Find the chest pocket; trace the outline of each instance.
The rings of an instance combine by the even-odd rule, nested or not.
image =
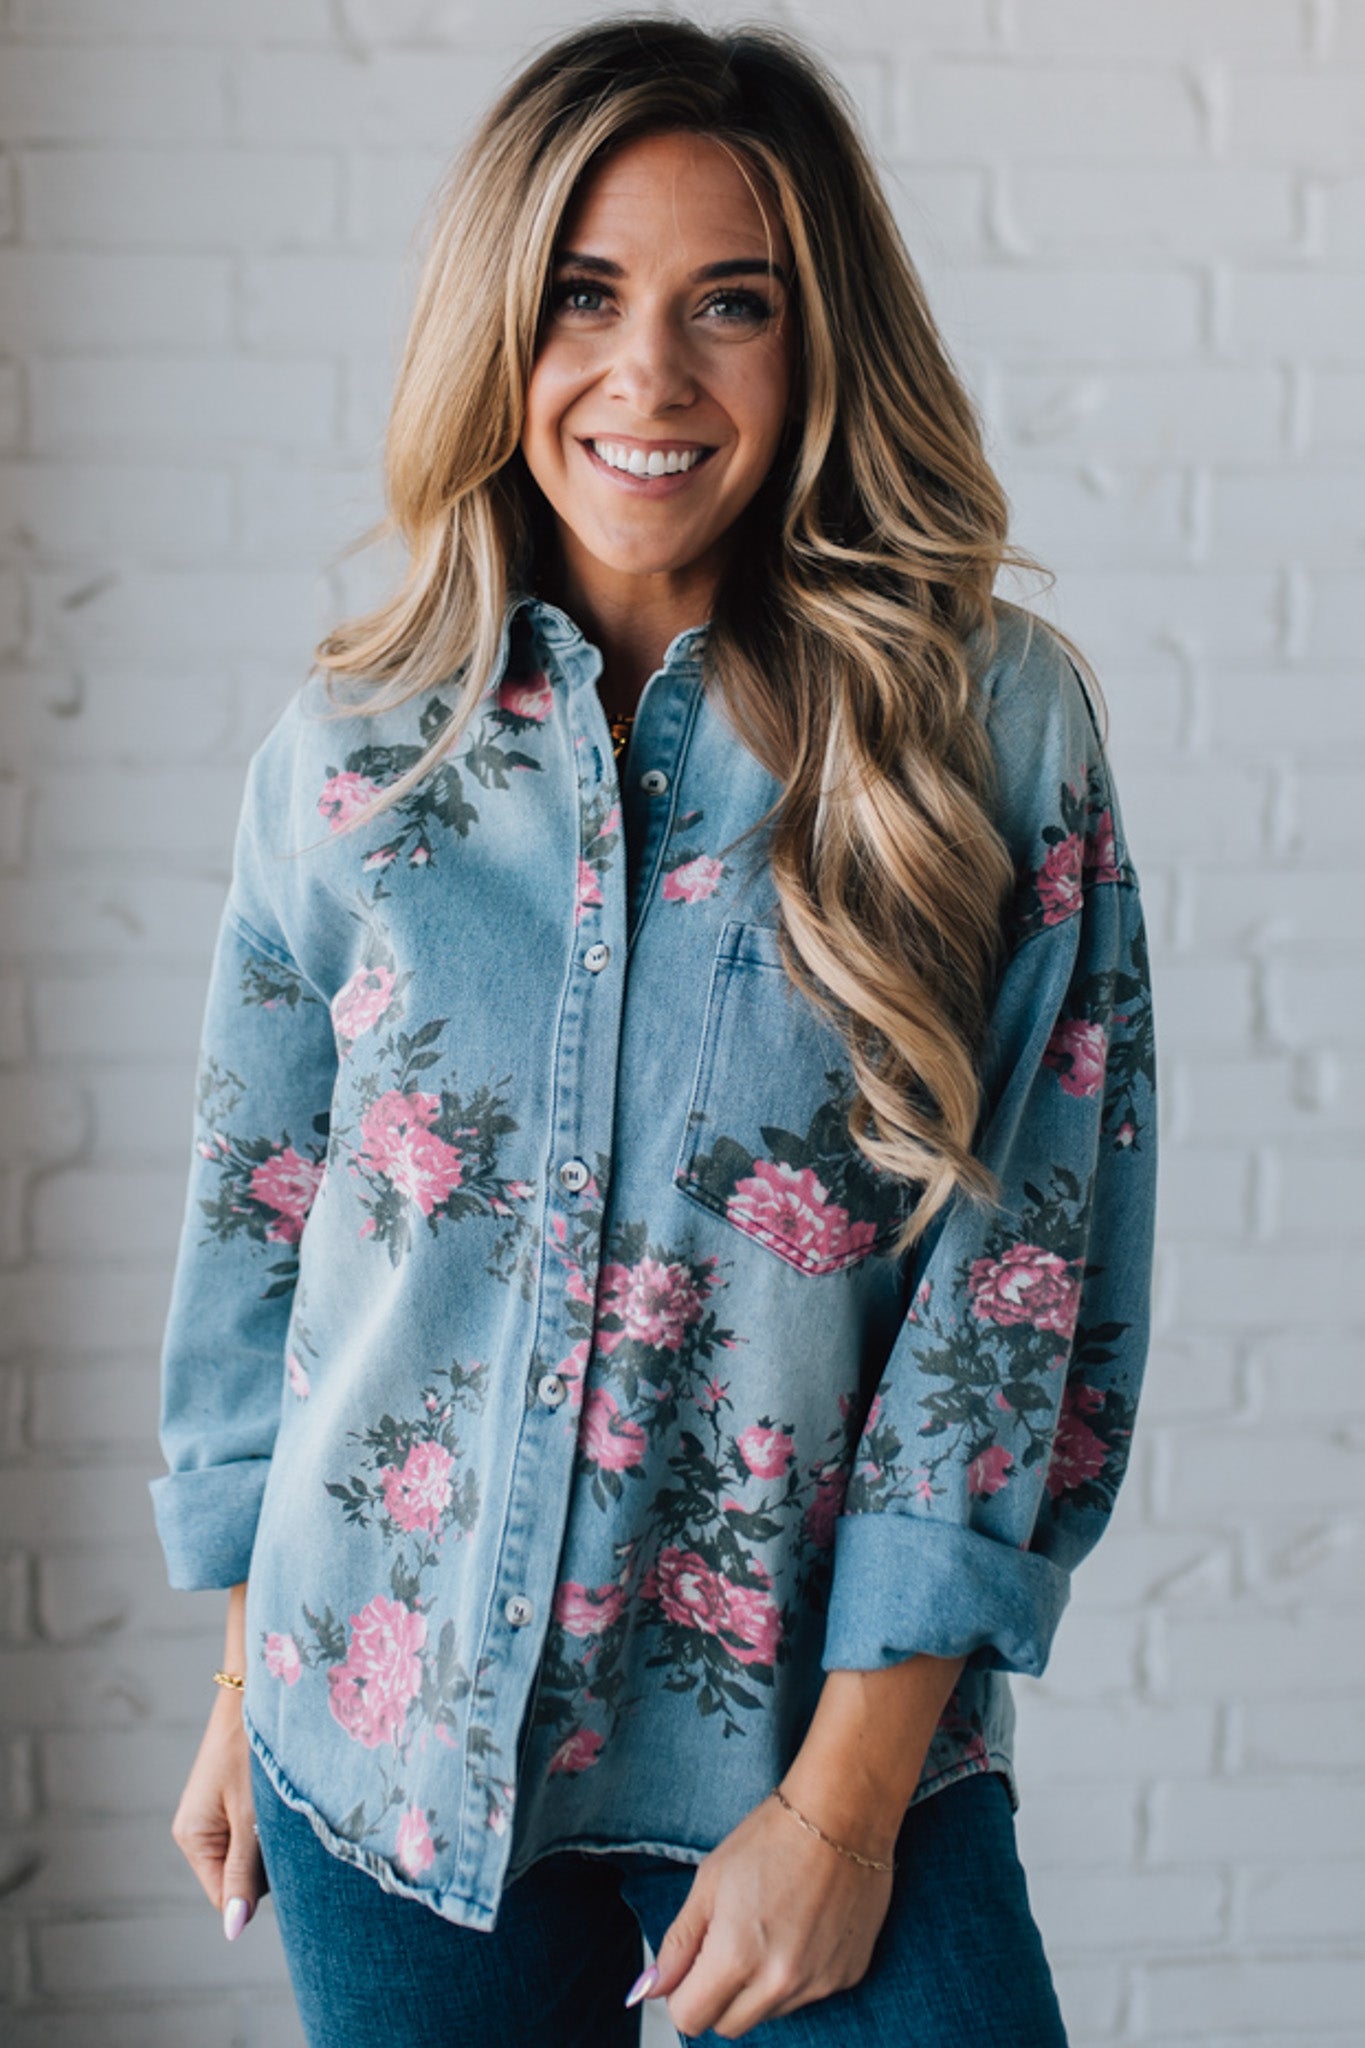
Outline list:
[[[855,1087],[841,1036],[791,983],[783,966],[776,929],[729,919],[723,927],[709,982],[702,1040],[673,1181],[681,1191],[802,1272],[821,1275],[852,1266],[887,1246],[914,1200],[914,1187],[879,1172],[862,1155],[847,1132],[847,1113]]]

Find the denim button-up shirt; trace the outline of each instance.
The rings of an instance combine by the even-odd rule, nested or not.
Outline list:
[[[1104,1530],[1126,1465],[1147,1344],[1156,1147],[1153,1028],[1142,908],[1109,766],[1075,670],[1040,620],[1001,602],[999,648],[976,672],[1000,776],[996,815],[1018,873],[988,1040],[977,1150],[1004,1187],[995,1210],[954,1198],[907,1255],[891,1255],[910,1190],[867,1164],[845,1129],[853,1077],[840,1038],[786,978],[761,834],[734,846],[779,794],[703,687],[704,628],[679,635],[647,685],[619,772],[597,691],[601,655],[555,607],[517,601],[475,717],[430,777],[357,833],[335,830],[414,760],[451,714],[441,688],[376,718],[328,716],[320,677],[299,689],[252,758],[207,1000],[189,1187],[162,1356],[161,1442],[168,1468],[150,1488],[173,1587],[223,1587],[247,1578],[245,1728],[273,1782],[334,1853],[461,1925],[491,1927],[504,1884],[553,1847],[644,1850],[699,1861],[791,1764],[828,1668],[874,1668],[918,1652],[968,1659],[929,1746],[916,1800],[975,1770],[1003,1771],[1016,1807],[1009,1672],[1042,1673],[1075,1567]]]

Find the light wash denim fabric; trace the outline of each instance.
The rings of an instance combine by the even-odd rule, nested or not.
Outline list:
[[[632,1849],[698,1862],[781,1777],[801,1742],[827,1668],[873,1668],[918,1652],[969,1659],[928,1750],[917,1801],[970,1772],[1001,1771],[1017,1809],[1010,1672],[1042,1673],[1075,1568],[1103,1532],[1127,1463],[1147,1345],[1156,1161],[1153,1024],[1143,914],[1109,766],[1076,672],[1042,621],[1001,601],[999,647],[976,667],[1000,779],[995,813],[1019,877],[989,1037],[977,1149],[1004,1185],[996,1211],[954,1199],[906,1258],[887,1249],[911,1191],[865,1163],[844,1127],[852,1074],[839,1037],[785,977],[762,832],[736,846],[780,793],[703,688],[704,626],[679,635],[647,685],[619,777],[596,687],[601,657],[559,609],[525,598],[509,608],[500,659],[473,720],[436,773],[359,833],[334,832],[366,796],[403,772],[451,712],[440,689],[378,718],[329,718],[320,676],[300,687],[252,759],[207,1002],[191,1175],[162,1358],[161,1442],[169,1469],[150,1488],[173,1587],[223,1587],[248,1577],[245,1725],[270,1779],[335,1854],[462,1926],[491,1928],[504,1884],[552,1849]]]

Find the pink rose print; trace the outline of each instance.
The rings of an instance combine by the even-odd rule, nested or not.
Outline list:
[[[714,895],[725,872],[723,862],[713,856],[701,855],[674,868],[664,877],[661,894],[664,900],[693,903]]]
[[[311,1391],[310,1379],[306,1369],[295,1352],[291,1350],[287,1353],[286,1364],[288,1381],[292,1391],[300,1399],[307,1399]]]
[[[589,1339],[581,1339],[554,1370],[565,1381],[569,1389],[569,1413],[577,1413],[581,1407],[583,1395],[583,1380],[587,1367],[591,1345]]]
[[[1062,1089],[1074,1097],[1089,1097],[1097,1093],[1104,1081],[1108,1041],[1106,1031],[1098,1024],[1075,1019],[1062,1019],[1055,1025],[1043,1054],[1043,1063],[1058,1072]]]
[[[776,1479],[784,1471],[793,1454],[794,1442],[790,1435],[776,1428],[753,1424],[740,1433],[737,1444],[740,1455],[752,1475],[766,1479]]]
[[[588,862],[580,856],[578,863],[574,921],[576,926],[590,907],[599,905],[604,901],[596,874]]]
[[[820,1549],[828,1549],[835,1542],[835,1524],[843,1506],[849,1478],[847,1468],[835,1465],[823,1468],[818,1473],[815,1493],[804,1519],[805,1532],[810,1541]]]
[[[764,1588],[734,1586],[696,1553],[665,1547],[641,1584],[641,1597],[658,1602],[669,1622],[714,1634],[740,1663],[773,1663],[781,1633],[781,1617],[772,1597]],[[727,1635],[739,1638],[738,1644],[726,1640]]]
[[[553,1603],[553,1619],[570,1634],[582,1639],[602,1633],[618,1619],[625,1605],[625,1590],[613,1581],[596,1588],[589,1588],[577,1582],[565,1581],[557,1587]]]
[[[662,1550],[656,1563],[647,1573],[641,1587],[642,1598],[658,1601],[669,1621],[716,1634],[724,1623],[727,1611],[726,1581],[695,1552],[684,1552],[670,1546]]]
[[[727,1591],[725,1623],[729,1633],[739,1638],[741,1646],[727,1645],[740,1663],[772,1665],[782,1631],[780,1614],[770,1594],[762,1589],[729,1585]]]
[[[1062,921],[1081,906],[1082,841],[1078,834],[1072,833],[1051,846],[1035,881],[1043,907],[1043,923],[1048,925]]]
[[[543,673],[517,679],[504,678],[498,687],[497,700],[499,708],[522,718],[543,722],[549,715],[553,701],[551,684]]]
[[[332,775],[324,785],[316,806],[334,832],[346,825],[380,792],[382,785],[354,771],[347,771]]]
[[[359,968],[331,1000],[331,1014],[340,1052],[348,1053],[355,1041],[374,1026],[384,1014],[392,997],[396,976],[391,969],[382,966],[374,968]]]
[[[265,1664],[270,1675],[291,1686],[297,1683],[302,1673],[302,1662],[296,1641],[292,1635],[270,1632],[265,1638]]]
[[[352,1632],[346,1659],[328,1670],[330,1712],[349,1736],[369,1748],[400,1741],[409,1704],[421,1688],[421,1664],[417,1653],[426,1640],[427,1617],[378,1594],[359,1613],[349,1616]]]
[[[861,1256],[871,1250],[877,1231],[871,1222],[851,1223],[844,1207],[834,1202],[811,1168],[797,1169],[782,1161],[755,1160],[752,1176],[740,1178],[726,1208],[727,1218],[742,1229],[783,1241],[818,1262],[842,1259],[852,1250]]]
[[[1003,1325],[1025,1324],[1069,1338],[1073,1332],[1079,1307],[1080,1283],[1069,1262],[1037,1245],[1016,1244],[999,1261],[984,1256],[973,1261],[968,1275],[976,1317]]]
[[[1093,830],[1084,836],[1083,867],[1092,874],[1096,882],[1113,882],[1121,879],[1121,872],[1117,863],[1115,837],[1111,810],[1107,808],[1097,817]]]
[[[560,1773],[577,1774],[589,1768],[598,1761],[603,1741],[600,1732],[581,1727],[567,1737],[554,1752],[548,1767],[548,1775]]]
[[[599,1349],[608,1353],[623,1341],[629,1340],[674,1353],[682,1347],[687,1329],[702,1316],[705,1294],[688,1265],[676,1263],[666,1265],[645,1256],[631,1268],[612,1261],[602,1268],[598,1290],[598,1316],[614,1316],[623,1323],[620,1331],[598,1331]]]
[[[604,1469],[618,1471],[627,1469],[639,1463],[645,1454],[647,1440],[644,1430],[637,1424],[621,1417],[617,1402],[607,1389],[599,1387],[590,1391],[581,1416],[578,1444],[584,1456]]]
[[[435,1855],[425,1812],[416,1803],[410,1803],[405,1809],[397,1833],[396,1856],[401,1867],[412,1877],[417,1877],[433,1863]]]
[[[302,1159],[291,1145],[273,1153],[254,1168],[248,1186],[251,1198],[277,1213],[266,1231],[267,1241],[294,1244],[300,1240],[305,1222],[323,1177],[324,1165]]]
[[[1106,1462],[1108,1448],[1081,1417],[1103,1407],[1104,1397],[1100,1390],[1084,1384],[1069,1383],[1065,1387],[1046,1480],[1048,1493],[1055,1498],[1099,1476]]]
[[[410,1445],[402,1468],[388,1467],[383,1470],[383,1486],[386,1508],[390,1518],[408,1533],[423,1528],[435,1534],[451,1498],[450,1474],[454,1461],[449,1451],[437,1441],[423,1440]]]
[[[428,1216],[462,1184],[462,1161],[460,1152],[430,1131],[440,1113],[440,1096],[416,1091],[406,1095],[392,1090],[377,1099],[365,1112],[361,1124],[363,1142],[359,1155],[361,1162],[390,1181],[394,1187]]]
[[[973,1496],[986,1496],[998,1492],[1005,1484],[1014,1461],[1012,1454],[996,1444],[987,1448],[971,1460],[967,1468],[968,1493]]]

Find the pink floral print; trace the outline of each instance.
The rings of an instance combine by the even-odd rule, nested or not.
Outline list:
[[[969,1462],[967,1469],[967,1485],[969,1494],[978,1497],[994,1494],[1006,1483],[1014,1460],[1012,1454],[1001,1445],[990,1445]]]
[[[343,1056],[352,1050],[356,1041],[383,1018],[393,997],[397,978],[393,970],[386,966],[358,968],[331,1002],[331,1013],[339,1051]]]
[[[664,877],[661,893],[664,901],[692,903],[705,900],[716,892],[725,872],[723,861],[708,855],[700,855],[676,865]]]
[[[1075,914],[1081,904],[1082,844],[1079,834],[1071,833],[1052,845],[1036,878],[1037,891],[1043,906],[1043,921],[1048,924],[1060,922]]]
[[[334,832],[340,830],[381,793],[382,785],[369,777],[353,771],[340,771],[330,775],[318,797],[317,808]]]
[[[565,1581],[556,1590],[553,1606],[553,1619],[571,1636],[586,1638],[602,1634],[620,1618],[626,1603],[625,1589],[619,1583],[609,1582],[593,1589],[575,1582]]]
[[[1006,1325],[1024,1323],[1069,1339],[1074,1327],[1079,1305],[1080,1279],[1073,1263],[1037,1244],[1012,1244],[1001,1258],[985,1257],[973,1261],[968,1275],[973,1313],[980,1319]]]
[[[646,1255],[630,1267],[617,1262],[603,1263],[598,1289],[599,1313],[613,1325],[598,1332],[599,1349],[608,1354],[623,1342],[641,1343],[657,1349],[677,1352],[703,1311],[704,1293],[690,1267],[679,1263],[663,1263]]]
[[[872,1222],[852,1223],[845,1209],[830,1201],[828,1192],[810,1168],[795,1169],[782,1161],[755,1160],[753,1173],[740,1179],[726,1212],[731,1221],[752,1232],[799,1248],[817,1263],[843,1260],[851,1251],[860,1256],[871,1249],[877,1233]]]
[[[579,1445],[584,1457],[592,1463],[609,1471],[619,1472],[638,1465],[644,1456],[647,1442],[644,1430],[634,1422],[623,1418],[615,1398],[605,1387],[592,1388],[584,1403],[580,1422]]]
[[[396,1525],[409,1533],[420,1528],[434,1533],[439,1529],[451,1499],[451,1473],[454,1462],[451,1452],[438,1441],[428,1440],[410,1444],[402,1468],[385,1468],[382,1481],[386,1509]]]
[[[497,702],[500,709],[518,719],[540,724],[548,718],[553,704],[552,685],[543,672],[523,677],[505,677],[497,689]]]
[[[352,1631],[346,1659],[328,1670],[329,1702],[333,1716],[351,1738],[369,1748],[400,1742],[408,1708],[421,1687],[421,1665],[418,1653],[426,1640],[427,1618],[397,1601],[376,1594],[360,1612],[349,1617]]]
[[[600,1733],[588,1728],[579,1728],[564,1740],[555,1751],[548,1768],[551,1774],[577,1774],[589,1768],[598,1761],[603,1739]]]
[[[765,1479],[777,1478],[791,1461],[794,1450],[794,1440],[789,1433],[771,1426],[755,1424],[742,1431],[737,1439],[739,1452],[750,1473]]]
[[[416,1091],[406,1094],[389,1090],[365,1111],[361,1121],[362,1141],[359,1156],[361,1163],[379,1173],[427,1217],[461,1185],[463,1173],[460,1151],[432,1134],[431,1127],[441,1114],[440,1096]]]
[[[1055,1497],[1074,1491],[1087,1481],[1095,1479],[1102,1472],[1108,1457],[1108,1448],[1083,1417],[1104,1408],[1105,1398],[1101,1391],[1083,1383],[1067,1381],[1046,1481],[1049,1493]]]
[[[251,1174],[248,1187],[252,1199],[276,1213],[265,1234],[270,1241],[295,1244],[301,1239],[304,1225],[323,1178],[323,1164],[300,1158],[292,1146],[286,1146],[258,1165]]]
[[[435,1859],[435,1851],[426,1814],[416,1803],[409,1803],[405,1809],[397,1832],[396,1857],[399,1864],[409,1877],[416,1878],[429,1868]]]
[[[1108,1036],[1102,1025],[1075,1018],[1061,1018],[1055,1025],[1043,1054],[1044,1063],[1059,1074],[1062,1090],[1080,1099],[1096,1094],[1104,1084]]]
[[[303,1666],[298,1646],[292,1634],[272,1632],[265,1637],[265,1664],[270,1675],[289,1686],[296,1684],[302,1674]]]

